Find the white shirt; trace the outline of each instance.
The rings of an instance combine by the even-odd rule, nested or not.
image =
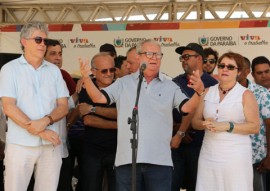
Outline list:
[[[6,64],[1,68],[0,79],[0,97],[10,97],[16,99],[16,105],[32,120],[40,119],[46,115],[51,113],[53,109],[57,107],[57,99],[69,96],[68,90],[58,67],[44,60],[38,69],[34,69],[32,65],[28,64],[23,55],[21,57]],[[42,139],[38,136],[33,135],[10,119],[8,119],[8,130],[6,140],[7,143],[16,144],[26,146],[37,146],[51,144],[50,142]],[[47,128],[52,130],[59,134],[60,130],[59,122],[57,122],[52,125],[47,127]]]

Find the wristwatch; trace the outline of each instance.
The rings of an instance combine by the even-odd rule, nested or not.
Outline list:
[[[96,111],[96,107],[94,106],[92,106],[91,110],[90,108],[90,113],[95,113]]]
[[[178,132],[177,130],[177,133],[181,138],[185,137],[185,132],[179,130]]]

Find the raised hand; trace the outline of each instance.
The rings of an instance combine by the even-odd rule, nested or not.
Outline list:
[[[84,61],[81,59],[83,58],[79,58],[80,67],[80,71],[83,78],[88,78],[91,73],[91,68],[89,62],[90,64],[89,59],[87,59]]]
[[[205,88],[203,83],[201,79],[201,77],[199,73],[199,70],[195,70],[197,71],[193,71],[193,73],[190,77],[190,84],[189,82],[188,87],[192,88],[193,89],[198,93],[201,94],[204,90]]]

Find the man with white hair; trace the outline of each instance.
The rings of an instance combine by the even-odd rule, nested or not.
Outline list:
[[[170,80],[166,79],[160,71],[161,60],[163,55],[160,44],[155,41],[148,39],[137,44],[136,49],[136,62],[141,63],[148,63],[144,71],[140,70],[130,75],[119,78],[111,85],[100,90],[96,87],[89,76],[90,71],[89,64],[83,62],[80,58],[81,71],[87,92],[93,101],[100,103],[107,103],[109,104],[116,103],[117,107],[118,138],[117,145],[117,150],[115,164],[116,168],[116,191],[131,191],[132,150],[129,143],[132,136],[127,119],[132,115],[132,111],[136,98],[137,85],[139,80],[140,73],[144,73],[138,107],[138,131],[137,164],[137,190],[171,191],[172,163],[170,146],[172,141],[171,137],[173,121],[172,120],[172,108],[178,108],[182,112],[186,113],[194,111],[199,101],[201,95],[203,95],[205,90],[202,82],[199,77],[197,70],[191,78],[191,83],[190,87],[194,88],[197,93],[188,101],[186,97],[175,83]]]
[[[10,191],[17,191],[26,190],[33,172],[35,175],[35,183],[34,190],[40,190],[55,191],[57,188],[61,163],[62,163],[59,133],[60,129],[58,121],[64,117],[68,111],[68,104],[67,99],[68,95],[68,91],[59,69],[54,65],[44,60],[44,54],[46,50],[46,45],[48,32],[47,27],[44,23],[34,21],[24,25],[21,31],[20,40],[24,54],[19,58],[11,61],[2,67],[0,75],[0,95],[3,105],[3,109],[8,118],[8,129],[6,141],[5,161],[5,190]]]

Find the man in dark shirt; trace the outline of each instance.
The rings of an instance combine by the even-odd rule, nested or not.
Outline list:
[[[172,147],[172,157],[174,165],[173,177],[172,186],[172,191],[179,191],[180,189],[185,187],[188,191],[195,191],[197,173],[197,169],[198,159],[203,138],[204,134],[204,131],[195,130],[190,126],[191,116],[182,120],[181,114],[177,110],[173,110],[175,126],[174,137],[179,137],[181,145],[177,148]],[[205,72],[203,72],[203,63],[204,55],[203,48],[199,45],[195,43],[191,43],[184,47],[179,47],[174,51],[181,55],[179,59],[185,72],[185,73],[173,78],[173,81],[179,86],[182,91],[187,97],[191,97],[195,92],[193,89],[188,87],[189,82],[189,78],[192,74],[193,71],[198,70],[201,76],[201,79],[204,84],[205,88],[214,85],[218,83],[215,79]],[[188,129],[184,136],[182,131],[178,131],[182,129]]]
[[[106,171],[108,182],[108,187],[109,191],[115,191],[115,175],[113,169],[115,158],[117,139],[117,124],[116,120],[117,116],[115,105],[99,104],[94,103],[89,97],[85,89],[82,89],[79,95],[79,103],[80,101],[79,110],[83,117],[83,121],[85,128],[84,150],[82,160],[82,183],[83,191],[101,191],[104,174]],[[115,69],[114,66],[114,61],[109,53],[102,52],[95,55],[92,60],[91,63],[92,72],[95,77],[93,80],[96,86],[100,89],[109,86],[113,82]]]

